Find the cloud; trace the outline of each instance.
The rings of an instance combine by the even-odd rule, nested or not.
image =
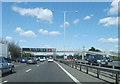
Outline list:
[[[70,23],[69,22],[65,22],[65,23],[59,26],[62,28],[64,28],[64,26],[65,24],[65,27],[69,27],[70,25]]]
[[[40,33],[44,35],[57,36],[61,34],[59,31],[51,31],[49,32],[48,30],[40,29],[39,32]]]
[[[92,18],[94,15],[92,14],[88,16],[86,16],[85,15],[84,20],[88,20]]]
[[[103,23],[104,25],[104,27],[108,27],[114,25],[120,25],[118,23],[118,19],[120,18],[117,17],[107,17],[102,19],[101,20],[100,18],[99,23]],[[119,9],[120,5],[119,7],[118,5],[120,0],[113,0],[112,4],[111,2],[111,7],[106,10],[108,10],[108,14],[113,15],[114,15],[118,14],[118,10],[119,12],[120,10],[119,11],[120,7]]]
[[[99,21],[100,24],[104,24],[105,27],[108,27],[112,25],[118,25],[118,17],[109,17],[101,19]]]
[[[87,20],[91,18],[90,16],[87,16],[83,19],[86,20]]]
[[[25,31],[20,27],[17,27],[16,30],[16,32],[20,34],[21,36],[28,37],[32,37],[32,38],[36,37],[36,34],[32,31],[31,30]]]
[[[13,38],[14,37],[6,36],[5,38],[8,42],[12,42]]]
[[[118,14],[118,8],[119,10],[120,8],[119,9],[120,6],[118,6],[118,4],[120,0],[113,0],[112,4],[111,2],[111,7],[108,11],[108,13],[112,15],[117,14]]]
[[[101,42],[106,43],[117,43],[118,42],[118,38],[101,38],[97,41]]]
[[[18,13],[23,16],[30,16],[35,17],[40,20],[45,21],[49,21],[47,22],[52,23],[53,14],[51,10],[47,9],[39,8],[23,8],[15,6],[14,7],[13,5],[12,10]]]
[[[20,33],[25,31],[20,28],[22,27],[17,27],[16,30],[16,32]]]
[[[76,24],[80,22],[80,18],[79,20],[78,18],[74,20],[73,23]]]

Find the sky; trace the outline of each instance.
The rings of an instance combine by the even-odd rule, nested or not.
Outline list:
[[[118,50],[118,19],[117,14],[118,10],[118,6],[116,5],[118,0],[111,2],[3,2],[2,5],[2,37],[9,41],[17,43],[20,47],[39,48],[55,48],[59,50],[60,50],[64,49],[64,43],[66,49],[76,50],[78,49],[82,49],[84,45],[86,49],[90,49],[92,46],[98,49],[105,50],[112,50],[114,51]],[[62,11],[67,11],[66,13],[65,24],[64,21],[64,12]],[[65,43],[64,42],[64,24],[65,26],[65,32],[66,34],[65,39]]]

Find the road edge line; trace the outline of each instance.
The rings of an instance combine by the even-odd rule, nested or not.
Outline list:
[[[77,83],[77,82],[81,82],[78,80],[66,70],[58,63],[55,61],[56,64],[68,75],[73,81]]]

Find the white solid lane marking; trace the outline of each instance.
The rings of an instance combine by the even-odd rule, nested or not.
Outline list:
[[[73,76],[66,70],[59,64],[55,61],[55,62],[66,74],[75,82],[79,82],[79,80],[78,80]]]
[[[3,83],[9,82],[7,81],[3,81]]]
[[[25,71],[27,72],[32,71],[30,70],[32,69],[28,69],[28,70]]]

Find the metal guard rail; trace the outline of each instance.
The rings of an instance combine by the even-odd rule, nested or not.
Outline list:
[[[115,84],[119,84],[119,80],[120,70],[116,69],[107,68],[98,66],[86,65],[87,64],[76,63],[72,61],[58,60],[61,62],[69,66],[72,65],[73,68],[75,64],[75,68],[77,69],[78,64],[80,67],[80,72],[81,70],[81,66],[87,67],[86,68],[86,72],[88,75],[88,68],[92,68],[97,70],[97,78],[99,78],[100,71],[105,71],[111,73],[116,74],[116,77]]]

